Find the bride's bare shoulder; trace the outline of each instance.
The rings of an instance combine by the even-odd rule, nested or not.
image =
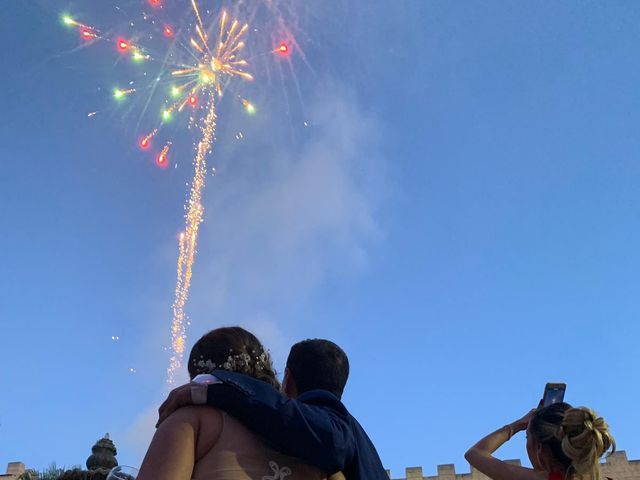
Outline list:
[[[200,458],[216,444],[221,434],[223,427],[223,412],[213,407],[205,406],[187,406],[179,409],[172,413],[167,420],[170,421],[173,416],[179,417],[179,422],[191,425],[195,433],[196,461]]]

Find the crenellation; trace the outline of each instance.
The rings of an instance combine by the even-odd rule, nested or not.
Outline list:
[[[407,467],[405,470],[406,480],[423,480],[423,474],[422,467]]]
[[[629,461],[625,451],[619,451],[608,457],[601,467],[602,476],[614,478],[616,480],[633,480],[640,479],[640,460],[635,460]]]
[[[451,475],[451,474],[455,475],[455,465],[453,464],[443,464],[437,466],[438,475]]]
[[[625,451],[618,451],[608,457],[601,465],[602,478],[609,477],[615,480],[640,480],[640,460],[628,460],[627,455]],[[410,467],[405,469],[405,477],[392,479],[395,480],[488,480],[490,479],[472,466],[469,473],[456,473],[454,464],[443,464],[437,466],[437,474],[430,476],[423,476],[423,467]],[[522,465],[521,460],[517,459],[504,460],[510,464],[520,466]],[[391,471],[387,470],[390,480],[391,478]]]
[[[608,477],[617,480],[640,480],[640,459],[636,460],[628,460],[627,455],[625,451],[617,451],[606,459],[601,465],[602,478]],[[423,476],[423,466],[409,467],[405,469],[405,477],[392,480],[488,480],[490,478],[471,466],[469,473],[456,473],[454,464],[442,464],[437,466],[437,474],[430,476]],[[4,479],[11,480],[17,479],[19,475],[25,472],[25,465],[21,462],[13,462],[8,465],[6,474],[0,474],[0,480]],[[504,461],[513,465],[521,465],[520,459],[513,459]],[[385,470],[390,480],[392,479],[390,470]]]
[[[5,480],[15,480],[19,478],[23,474],[26,472],[26,465],[22,462],[10,462],[7,466],[6,474],[0,474],[0,479]]]
[[[617,451],[613,453],[613,454],[606,458],[605,463],[607,464],[611,464],[628,463],[628,461],[627,456],[625,451]]]

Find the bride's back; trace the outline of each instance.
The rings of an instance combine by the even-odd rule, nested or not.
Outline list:
[[[324,480],[329,477],[316,469],[302,463],[298,459],[284,455],[269,448],[262,440],[233,417],[223,412],[212,408],[201,407],[194,412],[200,416],[198,423],[203,426],[199,436],[204,438],[205,444],[212,434],[206,431],[206,425],[222,425],[217,440],[212,446],[206,444],[204,451],[200,448],[195,448],[199,453],[193,472],[193,480]]]

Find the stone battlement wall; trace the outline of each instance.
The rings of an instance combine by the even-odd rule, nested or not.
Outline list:
[[[640,480],[640,460],[628,460],[625,451],[618,451],[609,457],[601,465],[602,477],[609,477],[615,480]],[[410,467],[405,469],[405,477],[391,479],[394,480],[489,480],[489,478],[477,470],[472,468],[470,473],[456,473],[454,464],[437,465],[437,475],[431,476],[423,476],[423,467]],[[20,474],[25,472],[25,465],[20,462],[13,462],[8,465],[7,474],[0,474],[0,480],[6,479],[11,480],[16,479]],[[507,462],[516,465],[521,465],[520,460],[507,460]],[[390,480],[391,478],[391,472],[387,470]]]
[[[629,461],[625,451],[618,451],[609,457],[601,465],[602,477],[609,477],[615,480],[640,480],[640,460],[633,460]],[[456,473],[454,464],[437,465],[437,475],[433,476],[423,476],[423,467],[410,467],[405,469],[405,477],[401,478],[395,478],[392,480],[489,480],[489,478],[472,467],[470,473]],[[516,465],[521,465],[520,460],[507,460],[507,462]],[[387,472],[391,479],[391,471]]]

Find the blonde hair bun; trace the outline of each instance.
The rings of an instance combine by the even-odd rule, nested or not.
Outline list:
[[[567,409],[561,426],[562,432],[562,449],[565,454],[572,462],[572,466],[575,472],[581,475],[589,474],[593,480],[599,478],[598,466],[600,458],[611,449],[610,455],[615,451],[615,442],[604,419],[597,416],[593,410],[585,407]]]

